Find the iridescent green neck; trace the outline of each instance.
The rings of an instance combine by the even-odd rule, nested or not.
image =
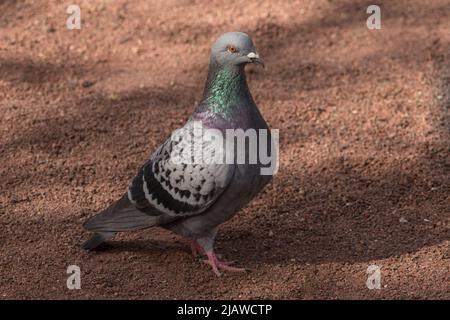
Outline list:
[[[222,66],[220,67],[211,63],[207,83],[205,89],[203,101],[206,104],[209,111],[226,119],[231,117],[231,114],[238,108],[245,107],[247,103],[244,103],[250,99],[250,94],[246,80],[244,68],[243,66]]]

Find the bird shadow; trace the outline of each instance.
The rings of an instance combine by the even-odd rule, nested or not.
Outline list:
[[[131,252],[146,254],[159,254],[162,252],[178,252],[183,251],[188,252],[188,246],[180,244],[178,242],[158,240],[152,239],[148,239],[144,240],[114,240],[103,243],[93,250],[92,252],[98,253]]]

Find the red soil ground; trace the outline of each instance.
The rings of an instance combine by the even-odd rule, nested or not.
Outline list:
[[[24,1],[6,0],[0,2],[0,298],[259,298],[316,299],[428,298],[449,299],[450,135],[450,1],[378,1],[382,11],[382,30],[368,30],[366,9],[373,1],[260,1],[256,2],[175,0],[155,1],[76,1],[82,11],[82,30],[66,30],[66,1]],[[249,32],[266,63],[267,69],[248,68],[249,82],[253,95],[270,126],[280,130],[280,171],[260,196],[220,229],[216,250],[252,270],[245,274],[226,274],[219,280],[207,266],[191,258],[187,241],[160,229],[119,235],[103,251],[89,254],[79,250],[79,244],[88,236],[80,224],[117,198],[152,150],[187,119],[201,95],[206,75],[210,44],[221,33],[234,30]],[[66,289],[66,267],[75,264],[81,267],[82,290]],[[368,290],[366,268],[372,264],[381,267],[381,290]]]

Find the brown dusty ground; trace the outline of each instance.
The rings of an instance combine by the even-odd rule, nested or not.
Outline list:
[[[450,233],[449,228],[450,206],[450,0],[378,1],[382,10],[382,30],[366,29],[366,8],[373,1],[260,1],[256,2],[175,0],[153,1],[29,1],[1,0],[0,5],[0,298],[282,298],[295,299],[450,298]],[[280,128],[281,170],[266,190],[237,216],[223,226],[217,240],[217,251],[253,270],[246,274],[226,274],[219,280],[206,266],[191,258],[187,241],[160,229],[119,235],[103,251],[87,255],[78,248],[87,235],[80,226],[84,220],[119,197],[150,152],[187,119],[202,91],[211,42],[224,31],[237,30],[249,32],[266,61],[267,69],[249,68],[249,82],[256,101],[272,128]],[[81,7],[82,29],[66,30],[66,6],[75,2]],[[82,273],[82,290],[66,289],[67,265],[80,265]],[[368,290],[366,268],[373,264],[381,267],[381,290]]]

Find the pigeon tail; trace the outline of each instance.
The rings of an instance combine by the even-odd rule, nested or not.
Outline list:
[[[109,233],[138,230],[151,227],[157,225],[159,221],[159,216],[153,216],[145,213],[136,208],[130,201],[127,194],[124,194],[119,200],[111,205],[106,209],[91,218],[84,223],[83,227],[88,231],[99,233]]]
[[[81,247],[83,250],[88,251],[95,249],[97,247],[102,243],[107,240],[111,238],[115,235],[115,232],[103,232],[99,233],[94,233],[91,237],[82,244]]]

